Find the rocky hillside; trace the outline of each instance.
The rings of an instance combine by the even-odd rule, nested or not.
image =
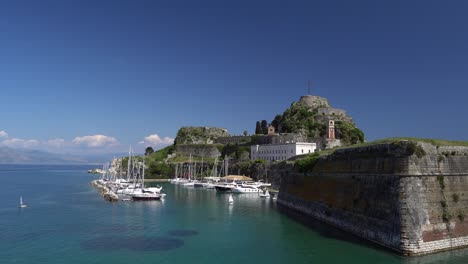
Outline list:
[[[175,145],[198,144],[213,144],[215,139],[219,137],[225,137],[229,136],[227,129],[222,128],[210,127],[183,127],[179,129],[179,130],[175,139]]]
[[[364,134],[361,130],[357,128],[352,119],[344,110],[331,107],[327,99],[321,97],[308,95],[306,96],[302,96],[300,100],[291,104],[289,108],[285,110],[283,114],[276,116],[272,123],[278,132],[283,133],[295,133],[314,139],[319,139],[327,136],[327,128],[328,120],[334,120],[336,129],[336,138],[341,139],[342,145],[349,145],[359,143],[364,141]]]

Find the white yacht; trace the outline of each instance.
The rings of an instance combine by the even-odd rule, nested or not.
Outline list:
[[[231,181],[233,182],[219,182],[216,184],[214,186],[216,190],[216,191],[221,192],[231,192],[234,187],[237,187],[237,183],[236,185],[235,181]]]
[[[160,200],[162,196],[160,193],[158,193],[146,190],[147,189],[140,189],[142,190],[141,192],[132,194],[131,196],[134,201],[138,201],[155,200]]]
[[[232,192],[235,193],[263,193],[263,190],[260,189],[255,186],[245,184],[241,184],[237,186],[232,188]]]

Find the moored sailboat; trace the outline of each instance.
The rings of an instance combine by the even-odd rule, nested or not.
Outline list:
[[[143,163],[139,163],[139,167],[138,169],[140,172],[140,165],[142,168],[141,181],[141,185],[140,189],[136,192],[132,193],[131,198],[135,201],[159,200],[160,200],[162,195],[158,192],[162,189],[157,188],[153,189],[154,190],[144,188],[144,175],[145,169],[144,160]],[[157,189],[158,191],[155,190]]]

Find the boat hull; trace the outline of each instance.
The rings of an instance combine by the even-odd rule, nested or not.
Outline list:
[[[161,199],[161,196],[147,197],[149,196],[144,197],[134,196],[132,196],[132,200],[137,201],[144,201],[159,200]]]
[[[234,193],[262,193],[263,191],[259,189],[243,189],[233,188],[232,191]]]
[[[215,186],[216,191],[221,192],[231,192],[233,187],[221,186]]]

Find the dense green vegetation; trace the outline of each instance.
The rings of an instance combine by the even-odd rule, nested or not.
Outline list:
[[[174,168],[166,163],[165,159],[169,156],[168,155],[173,153],[176,148],[172,145],[165,148],[159,150],[152,153],[147,156],[145,162],[147,166],[146,174],[148,178],[169,178],[173,177],[174,173]]]
[[[249,160],[245,160],[243,161],[237,162],[233,164],[230,168],[230,174],[245,175],[251,177],[256,180],[261,180],[268,181],[267,176],[268,164],[263,160],[254,160],[256,161]]]
[[[317,152],[306,156],[305,158],[296,160],[295,163],[294,163],[300,173],[301,172],[305,173],[307,172],[311,172],[317,161],[317,160],[320,156],[321,155]]]
[[[341,121],[336,121],[335,124],[336,133],[336,137],[346,144],[356,144],[362,142],[364,142],[365,138],[364,137],[364,133],[353,125],[349,123]]]
[[[145,156],[147,156],[153,153],[154,153],[154,149],[151,147],[147,147],[145,150]]]
[[[227,144],[222,147],[220,151],[221,155],[221,157],[227,156],[235,159],[239,161],[249,159],[250,151],[250,147],[236,144]]]
[[[290,108],[286,109],[283,114],[279,117],[275,117],[275,119],[281,129],[281,132],[286,133],[299,133],[302,129],[306,129],[307,136],[311,137],[315,137],[317,133],[320,134],[326,134],[326,127],[324,131],[315,131],[321,127],[316,124],[315,118],[317,114],[317,109],[312,109],[302,104],[296,103],[298,104],[293,104]]]
[[[301,103],[294,103],[287,109],[286,109],[282,115],[276,115],[274,119],[271,123],[280,133],[291,133],[302,134],[310,138],[322,138],[327,136],[328,123],[324,123],[324,119],[318,118],[318,109],[306,105]],[[360,143],[365,141],[364,133],[353,124],[339,119],[338,117],[335,123],[336,137],[341,140],[342,144],[349,145]],[[257,130],[263,131],[261,124],[257,121]],[[254,142],[255,138],[251,140]]]
[[[145,178],[151,179],[152,178],[171,178],[174,173],[173,168],[164,161],[168,155],[173,153],[176,148],[172,145],[171,145],[145,156],[137,156],[133,157],[133,161],[144,161],[147,168],[145,171]],[[127,171],[128,157],[123,157],[122,163],[123,171]]]

